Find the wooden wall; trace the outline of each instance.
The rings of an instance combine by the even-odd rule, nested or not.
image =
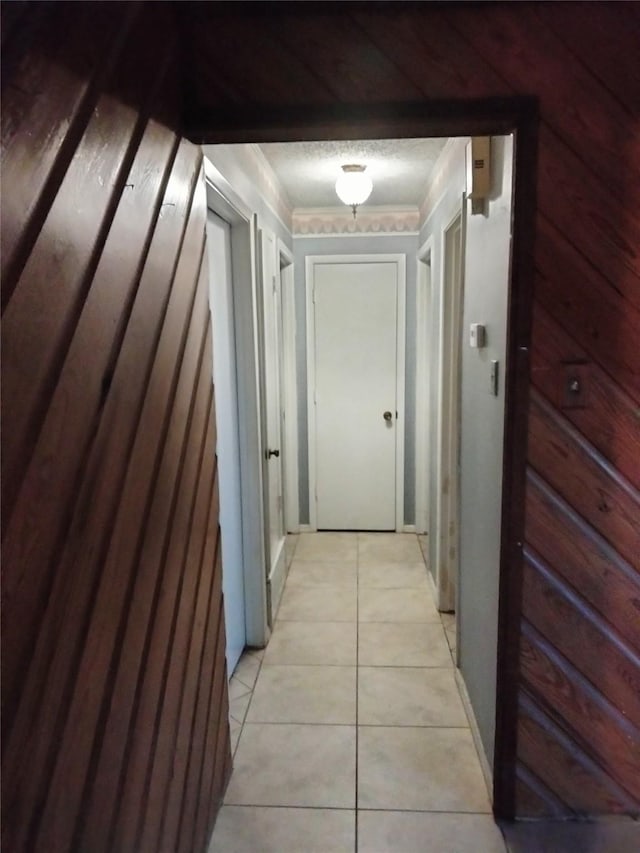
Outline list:
[[[638,3],[588,3],[316,4],[274,4],[238,9],[239,4],[180,4],[185,50],[185,91],[188,122],[193,136],[211,141],[236,134],[243,127],[259,127],[274,113],[285,129],[288,111],[299,118],[306,108],[340,106],[424,102],[437,99],[530,95],[539,98],[540,113],[535,264],[536,287],[530,374],[531,387],[526,518],[520,653],[516,814],[640,813],[640,384],[638,348],[640,337],[640,149],[638,142],[640,13]],[[566,404],[565,383],[576,375],[585,389],[578,408]],[[281,138],[295,138],[300,128],[281,133]]]
[[[181,138],[175,30],[167,4],[43,3],[3,5],[2,248],[2,849],[12,853],[28,850],[149,853],[204,850],[230,767],[224,646],[210,328],[205,241],[206,203],[199,148]]]

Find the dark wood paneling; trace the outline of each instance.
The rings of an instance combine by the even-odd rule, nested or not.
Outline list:
[[[576,340],[580,341],[582,354],[587,359],[596,361],[609,375],[615,384],[619,385],[638,402],[640,398],[640,374],[635,342],[640,335],[640,312],[618,290],[616,286],[601,273],[569,242],[561,232],[544,217],[538,218],[536,262],[537,267],[536,290],[537,301]],[[539,347],[545,346],[545,336],[541,332],[535,339]],[[608,268],[605,275],[611,275]]]
[[[610,464],[563,416],[539,395],[532,396],[530,415],[529,460],[533,468],[629,562],[640,570],[640,554],[637,547],[640,542],[640,492],[616,470]]]
[[[123,57],[96,103],[94,110],[36,239],[15,291],[3,314],[2,359],[5,368],[2,387],[3,430],[2,499],[6,513],[11,512],[16,492],[31,454],[87,294],[146,122],[155,88],[163,82],[163,76],[150,61],[152,46],[148,41],[147,54],[139,57],[140,43],[145,23],[141,18],[132,31]],[[113,98],[110,89],[122,90],[127,100],[142,101],[143,110],[133,114],[125,101]]]
[[[640,730],[631,723],[586,679],[565,659],[528,623],[524,623],[521,647],[523,680],[528,691],[533,695],[545,697],[550,716],[562,720],[571,730],[572,739],[579,743],[586,754],[591,753],[606,774],[622,786],[634,800],[636,813],[640,813]]]
[[[575,11],[571,5],[563,3],[537,3],[535,9],[543,25],[550,27],[573,55],[598,79],[604,84],[612,98],[626,107],[630,114],[636,113],[640,102],[640,69],[636,60],[637,48],[640,38],[640,29],[637,13],[633,15],[633,4],[620,5],[603,2],[586,2],[579,6],[579,38],[575,37],[576,26]]]
[[[529,471],[527,494],[528,541],[546,562],[554,561],[554,572],[561,577],[575,590],[636,649],[640,652],[640,575],[556,493],[536,473]]]
[[[2,310],[6,306],[43,223],[89,119],[95,102],[95,92],[100,89],[118,61],[130,26],[138,11],[133,4],[126,19],[111,14],[107,3],[96,3],[92,6],[67,3],[54,12],[53,4],[32,4],[16,22],[14,36],[6,36],[8,44],[3,50],[2,168],[3,172],[3,195],[1,228]],[[26,4],[3,3],[3,17],[6,9]],[[66,39],[69,30],[77,33],[77,39]],[[12,97],[12,91],[17,91],[19,97]]]
[[[346,15],[337,28],[330,13],[282,20],[273,26],[285,50],[293,55],[303,67],[310,69],[337,101],[349,103],[361,101],[372,102],[383,102],[400,98],[409,100],[419,96],[420,92],[385,53],[377,48]]]
[[[524,767],[537,767],[536,774],[545,786],[557,796],[560,801],[571,803],[571,813],[581,815],[593,815],[625,813],[633,814],[636,806],[623,789],[611,780],[598,764],[583,752],[571,737],[534,703],[529,695],[523,691],[520,700],[519,737],[519,755]]]
[[[173,850],[177,829],[166,824],[163,807],[144,809],[150,775],[157,762],[159,729],[190,753],[192,737],[199,748],[190,774],[173,775],[172,821],[204,849],[230,769],[221,584],[208,288],[204,246],[206,207],[200,150],[180,139],[175,30],[168,4],[36,4],[15,19],[5,55],[3,149],[3,226],[7,245],[3,331],[3,583],[2,598],[3,850]],[[190,673],[189,688],[180,693],[180,717],[167,719],[160,696],[166,685],[164,660]],[[173,615],[183,611],[195,614],[188,645],[174,644]],[[138,806],[133,834],[126,847],[115,835],[132,803]],[[155,840],[145,847],[138,845],[139,832]],[[195,572],[201,583],[190,591],[188,578]],[[207,814],[196,827],[198,808]]]
[[[516,768],[516,794],[521,816],[542,818],[551,816],[558,817],[566,816],[568,809],[566,805],[560,800],[526,767],[519,761]]]
[[[524,577],[524,615],[555,649],[565,658],[638,728],[640,728],[640,656],[618,636],[613,626],[603,620],[580,598],[579,593],[562,582],[538,555],[529,550],[526,555]]]
[[[538,303],[534,313],[534,328],[537,340],[531,361],[531,374],[537,388],[551,405],[562,410],[563,417],[570,421],[603,458],[607,459],[636,489],[640,488],[640,455],[638,451],[638,404],[594,361],[590,359],[588,353],[571,338]],[[584,370],[584,403],[572,408],[566,405],[567,393],[566,385],[572,369]]]

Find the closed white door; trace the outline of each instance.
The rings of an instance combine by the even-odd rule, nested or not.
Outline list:
[[[285,532],[284,521],[281,386],[282,359],[281,352],[281,296],[275,237],[268,229],[260,231],[261,243],[261,261],[262,273],[265,406],[265,488],[267,508],[267,528],[269,572],[268,577],[268,607],[271,615],[276,611],[285,581]]]
[[[398,264],[391,262],[318,263],[314,267],[313,307],[315,351],[315,375],[314,379],[316,516],[317,528],[335,530],[395,530],[397,493],[396,434],[399,428],[397,376]]]
[[[207,238],[210,284],[210,302],[212,318],[213,370],[216,404],[216,421],[222,557],[222,578],[225,617],[227,669],[231,676],[245,645],[246,636],[241,515],[241,485],[234,321],[234,310],[232,284],[230,225],[210,210],[207,219]]]

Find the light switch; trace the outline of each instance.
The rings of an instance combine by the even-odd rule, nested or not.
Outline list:
[[[582,408],[586,408],[589,402],[590,366],[588,362],[577,362],[575,363],[563,363],[562,368],[561,379],[562,383],[561,390],[561,407],[567,409]]]
[[[491,360],[490,381],[490,389],[493,396],[498,396],[499,384],[499,362],[496,360]]]

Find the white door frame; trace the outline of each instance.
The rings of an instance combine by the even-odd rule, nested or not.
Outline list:
[[[431,387],[433,368],[430,357],[430,346],[433,329],[432,304],[432,269],[433,235],[420,247],[417,256],[416,307],[416,357],[415,376],[416,382],[415,397],[416,401],[415,486],[415,525],[417,534],[428,534],[430,517],[430,486],[429,467],[432,456],[431,450],[432,434],[432,418],[430,409]]]
[[[405,408],[406,284],[406,256],[402,254],[343,254],[339,255],[310,255],[305,258],[307,344],[307,395],[309,502],[309,526],[312,531],[317,531],[316,482],[316,426],[314,393],[315,385],[315,307],[313,295],[314,291],[315,267],[324,264],[357,263],[395,263],[397,268],[396,375],[396,402],[398,417],[396,421],[396,499],[395,514],[396,532],[402,532],[404,528],[404,454]]]
[[[444,223],[436,240],[432,234],[419,250],[416,298],[417,331],[416,338],[416,524],[418,533],[424,525],[429,536],[430,569],[434,580],[437,608],[442,611],[453,611],[456,606],[455,595],[459,549],[459,480],[458,461],[460,438],[459,403],[461,375],[460,348],[462,329],[462,305],[465,233],[465,204],[463,194],[443,214]],[[447,235],[460,219],[462,253],[457,288],[448,287],[449,270],[446,257]],[[431,276],[427,269],[427,258],[431,266]],[[435,410],[429,404],[435,400]]]
[[[299,529],[299,474],[298,451],[297,366],[294,262],[294,256],[281,239],[277,238],[278,271],[281,278],[282,328],[282,371],[283,381],[281,391],[284,423],[282,435],[284,472],[285,526],[287,533],[297,533]]]
[[[269,636],[267,621],[267,606],[262,469],[263,447],[260,400],[257,275],[255,266],[256,250],[255,225],[252,214],[219,171],[204,157],[208,207],[231,225],[231,238],[233,301],[239,428],[242,548],[247,646],[265,647]]]
[[[439,611],[452,611],[456,609],[456,593],[458,570],[460,531],[459,480],[461,361],[462,310],[464,239],[464,204],[460,201],[452,215],[446,219],[441,232],[441,243],[440,358],[440,374],[438,378],[438,421],[436,431],[437,488],[436,499],[435,579]],[[447,243],[450,233],[459,225],[460,231],[460,252],[458,276],[454,276],[447,255]]]
[[[265,511],[264,519],[267,577],[267,622],[272,626],[278,609],[286,578],[284,495],[286,486],[284,479],[282,403],[282,348],[281,333],[282,319],[279,268],[279,258],[275,234],[258,219],[257,230],[259,246],[258,261],[258,285],[260,293],[259,328],[260,351],[260,372],[262,392],[262,419],[263,439],[265,452],[262,459],[263,471],[263,499]],[[280,493],[277,497],[276,511],[282,522],[281,534],[276,551],[272,551],[272,479],[274,468],[279,469]],[[277,436],[270,434],[270,428],[277,428]],[[275,459],[270,457],[275,450]],[[277,291],[278,299],[273,303]],[[276,407],[273,411],[274,400]]]

